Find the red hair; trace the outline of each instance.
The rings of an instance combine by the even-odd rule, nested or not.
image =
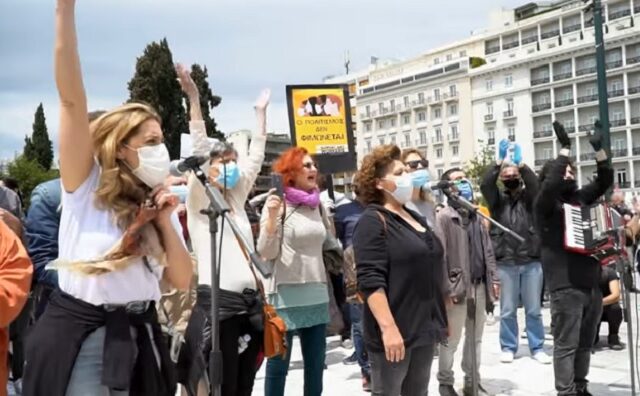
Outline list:
[[[273,171],[282,175],[284,186],[292,186],[297,175],[299,175],[303,168],[303,158],[309,153],[306,149],[298,147],[291,147],[282,153],[278,159],[273,163]]]

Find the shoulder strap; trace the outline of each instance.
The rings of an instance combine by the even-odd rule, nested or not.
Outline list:
[[[237,235],[234,231],[234,236],[246,261],[248,266],[251,271],[254,278],[260,294],[264,302],[266,302],[266,296],[263,285],[261,281],[258,277],[252,264],[250,258],[248,254]]]

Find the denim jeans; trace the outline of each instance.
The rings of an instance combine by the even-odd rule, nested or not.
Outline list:
[[[363,304],[349,304],[350,308],[351,324],[351,338],[353,342],[357,359],[363,376],[370,377],[370,372],[371,370],[368,357],[365,348],[364,343],[362,326]]]
[[[323,324],[287,332],[286,340],[289,347],[285,357],[268,358],[266,370],[265,391],[265,396],[284,396],[285,387],[292,350],[292,342],[294,333],[298,334],[300,341],[304,363],[304,396],[321,396],[323,388],[323,379],[326,348],[326,324]],[[295,394],[301,394],[297,390]]]
[[[542,320],[540,299],[543,283],[543,274],[540,262],[532,262],[524,265],[502,264],[497,266],[501,285],[500,302],[500,344],[502,351],[517,352],[519,341],[519,334],[517,318],[517,310],[520,300],[524,306],[526,318],[525,324],[528,340],[529,348],[532,355],[542,350],[544,342],[544,328]]]
[[[578,391],[586,388],[589,369],[592,345],[596,334],[596,330],[602,314],[602,294],[599,288],[591,290],[568,288],[555,291],[551,293],[551,310],[553,325],[552,329],[554,338],[553,364],[555,380],[555,386],[559,396],[576,395]]]
[[[372,384],[372,396],[421,396],[427,396],[435,345],[431,345],[423,346],[407,349],[404,360],[396,363],[389,362],[386,357],[384,352],[376,352],[370,354],[371,360]]]

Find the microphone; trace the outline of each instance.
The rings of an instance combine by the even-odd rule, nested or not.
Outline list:
[[[207,162],[210,158],[209,156],[194,156],[196,155],[180,160],[175,160],[171,162],[169,170],[170,174],[177,177],[181,176],[188,171],[193,170],[199,167],[203,164]]]
[[[448,190],[453,184],[452,182],[444,180],[439,180],[441,181],[434,181],[426,183],[422,188],[424,189],[428,189],[434,191],[443,190]]]

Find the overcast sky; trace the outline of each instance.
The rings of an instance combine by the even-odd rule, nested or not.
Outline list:
[[[128,97],[127,84],[134,72],[136,58],[149,42],[167,37],[176,62],[204,64],[208,67],[211,87],[223,100],[213,115],[224,132],[254,127],[252,108],[254,99],[262,88],[269,87],[273,91],[268,123],[269,131],[288,132],[284,93],[286,84],[319,83],[323,77],[342,73],[344,50],[350,50],[353,71],[366,67],[371,56],[402,59],[412,57],[430,49],[469,36],[471,30],[486,27],[490,10],[501,7],[513,7],[525,4],[526,0],[457,0],[453,1],[417,0],[326,0],[320,2],[283,0],[77,0],[77,20],[81,59],[90,109],[108,109],[125,101]],[[0,159],[13,158],[14,152],[22,149],[25,134],[31,133],[34,110],[43,101],[50,135],[56,144],[57,138],[57,101],[52,68],[53,27],[55,0],[0,0]]]

